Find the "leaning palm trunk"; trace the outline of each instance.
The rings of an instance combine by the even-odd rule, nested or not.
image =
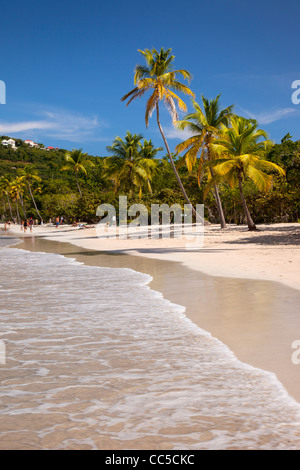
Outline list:
[[[23,196],[18,193],[18,195],[22,209],[25,219],[27,219],[27,217],[23,202],[22,197]]]
[[[76,171],[75,175],[76,173],[76,182],[77,186],[80,196],[81,197],[82,197],[82,193],[79,185],[78,176],[78,172]]]
[[[218,187],[215,183],[214,188],[214,194],[217,206],[218,212],[219,212],[220,224],[222,229],[227,228],[222,204]],[[209,162],[211,160],[211,156],[209,144],[210,144],[209,137],[206,137],[206,145],[208,158]],[[214,172],[212,168],[210,168],[211,177],[213,178],[214,176]]]
[[[214,195],[216,202],[219,214],[220,220],[220,224],[222,229],[227,227],[225,219],[224,213],[220,196],[218,187],[215,183],[214,188]],[[214,177],[214,173],[212,169],[210,169],[210,171],[212,178]]]
[[[11,207],[10,200],[8,194],[7,195],[7,200],[10,212],[11,219],[13,219],[12,208]]]
[[[256,226],[254,222],[251,217],[243,192],[242,185],[242,178],[240,177],[238,177],[239,187],[240,194],[244,210],[247,222],[248,227],[250,231],[252,231],[257,230]]]
[[[19,213],[18,204],[17,199],[15,203],[16,204],[16,208],[17,218],[18,223],[21,223],[21,221]]]
[[[6,216],[6,205],[5,200],[5,196],[3,193],[3,213],[4,219]]]
[[[37,207],[36,202],[33,195],[29,181],[28,182],[28,187],[30,194],[31,197],[36,211],[41,221],[42,221],[42,218]]]
[[[159,111],[158,102],[156,105],[157,116],[157,120],[158,126],[164,142],[170,161],[172,168],[180,187],[185,199],[186,199],[187,203],[191,206],[194,217],[195,215],[196,217],[197,213],[190,200],[186,193],[185,189],[183,185],[180,177],[178,173],[175,165],[165,136],[160,122],[159,115]]]

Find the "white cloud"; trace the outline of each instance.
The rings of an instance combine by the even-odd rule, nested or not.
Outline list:
[[[255,119],[261,124],[268,124],[273,122],[278,121],[293,114],[298,114],[297,110],[294,108],[282,108],[280,109],[257,113],[252,113],[247,110],[241,108],[244,113],[248,116],[253,119]]]
[[[164,128],[164,132],[167,138],[170,139],[176,139],[182,141],[186,140],[192,136],[193,134],[187,130],[180,130],[175,127],[171,126]]]
[[[109,127],[106,123],[99,121],[97,116],[88,117],[84,116],[80,113],[60,109],[52,111],[46,110],[37,112],[41,119],[15,122],[0,122],[0,134],[5,135],[26,134],[27,137],[49,137],[61,140],[67,140],[73,142],[80,142],[88,140],[107,140],[97,136],[103,129]]]

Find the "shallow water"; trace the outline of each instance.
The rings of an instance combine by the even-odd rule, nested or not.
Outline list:
[[[34,253],[14,248],[1,248],[0,253],[0,293],[1,317],[0,338],[6,347],[6,364],[0,364],[1,389],[0,394],[0,448],[19,449],[29,448],[54,449],[88,448],[99,449],[214,449],[218,448],[293,449],[300,448],[300,405],[290,398],[274,375],[239,362],[227,347],[187,319],[183,307],[171,303],[147,286],[151,277],[128,269],[89,267],[56,254]]]

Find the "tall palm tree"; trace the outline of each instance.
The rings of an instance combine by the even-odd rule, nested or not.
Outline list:
[[[35,166],[29,166],[22,169],[17,172],[22,176],[24,176],[24,178],[27,183],[28,189],[35,208],[37,214],[40,219],[41,220],[43,219],[42,218],[38,209],[37,206],[35,199],[33,195],[31,184],[34,182],[40,183],[42,180],[38,175],[38,171],[33,167]]]
[[[267,139],[267,135],[265,131],[257,128],[257,123],[238,116],[232,116],[230,122],[232,127],[221,126],[222,134],[218,139],[214,139],[212,143],[213,150],[220,157],[208,163],[215,169],[215,175],[206,189],[208,191],[210,186],[216,181],[223,179],[228,182],[232,187],[238,186],[249,230],[256,230],[256,226],[252,219],[244,196],[242,184],[245,179],[250,178],[260,191],[268,191],[272,184],[273,178],[272,174],[265,173],[265,171],[277,172],[279,175],[284,176],[285,172],[281,167],[274,163],[264,159],[265,151],[271,147],[273,143]]]
[[[2,181],[1,185],[2,189],[3,192],[6,197],[10,213],[10,216],[12,220],[13,218],[12,210],[9,194],[11,187],[11,182],[9,178],[9,176],[3,176],[1,181]]]
[[[163,149],[159,148],[155,149],[151,141],[144,140],[144,144],[141,143],[142,135],[138,134],[132,134],[128,131],[124,140],[120,137],[116,137],[112,146],[107,146],[107,150],[114,155],[105,159],[105,175],[114,181],[115,185],[115,191],[122,190],[128,191],[131,196],[137,188],[141,198],[143,192],[146,188],[152,193],[151,183],[152,177],[158,164],[154,159],[156,153]]]
[[[0,193],[2,194],[3,204],[3,216],[5,219],[6,215],[6,205],[7,187],[6,177],[2,176],[0,178]]]
[[[186,151],[184,156],[189,172],[196,163],[199,154],[198,173],[198,184],[200,184],[203,168],[204,161],[212,161],[214,157],[211,143],[214,137],[216,138],[222,125],[227,125],[229,119],[232,114],[233,105],[221,110],[219,103],[220,94],[215,99],[209,100],[202,95],[203,111],[198,103],[193,99],[194,112],[186,115],[184,119],[176,123],[177,127],[183,130],[188,129],[193,135],[177,146],[175,151],[180,152]],[[221,228],[226,228],[226,222],[217,184],[214,184],[214,194],[219,214]],[[212,167],[209,168],[211,178],[215,175]]]
[[[10,193],[12,197],[16,204],[17,214],[19,220],[18,200],[19,201],[22,208],[23,214],[25,219],[27,219],[27,217],[24,205],[23,196],[25,188],[25,180],[24,182],[25,177],[24,176],[20,176],[15,178],[10,184]]]
[[[61,168],[61,171],[71,171],[75,173],[76,179],[76,183],[81,198],[82,194],[78,179],[78,174],[81,173],[87,174],[87,169],[94,166],[94,163],[88,159],[88,154],[82,152],[82,149],[73,149],[72,152],[67,152],[65,156],[66,165]]]
[[[149,140],[144,139],[144,143],[143,141],[139,154],[144,158],[154,159],[157,154],[157,153],[163,151],[163,148],[161,147],[155,148],[153,144],[151,139]]]
[[[187,71],[183,69],[174,70],[173,65],[175,56],[171,54],[171,49],[166,49],[162,48],[159,52],[155,49],[150,50],[148,49],[138,51],[143,55],[147,65],[137,65],[135,69],[134,80],[135,87],[128,93],[122,97],[121,101],[127,101],[127,106],[134,100],[141,97],[147,92],[151,93],[146,105],[145,118],[146,127],[148,127],[149,119],[155,109],[156,111],[157,123],[167,151],[171,165],[182,192],[188,204],[192,205],[183,185],[177,170],[164,133],[160,121],[159,104],[162,100],[170,112],[173,123],[179,120],[176,108],[176,103],[181,111],[187,111],[186,105],[178,95],[174,91],[183,93],[194,97],[195,96],[188,86],[181,83],[178,79],[179,74],[185,79],[190,80],[192,75]],[[196,214],[194,207],[192,212]]]

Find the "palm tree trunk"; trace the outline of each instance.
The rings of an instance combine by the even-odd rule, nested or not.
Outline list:
[[[5,196],[3,193],[3,211],[4,219],[6,216],[6,205],[5,200]]]
[[[219,214],[220,221],[220,225],[222,229],[227,228],[222,204],[218,187],[215,183],[214,188],[214,194]],[[209,144],[210,144],[208,134],[206,137],[206,147],[207,151],[208,161],[211,161],[211,156]],[[210,168],[211,177],[213,178],[214,176],[214,172],[212,168]]]
[[[42,219],[36,204],[34,197],[32,193],[31,187],[29,181],[28,182],[28,186],[30,194],[31,197],[36,211],[41,221],[42,221]]]
[[[19,192],[18,195],[19,196],[20,202],[22,209],[25,219],[27,219],[27,217],[24,206],[22,198],[22,196]]]
[[[78,178],[78,173],[77,171],[75,172],[76,178],[76,182],[77,186],[80,196],[81,197],[82,197],[82,193],[79,185]]]
[[[13,219],[12,208],[11,207],[10,200],[8,194],[7,195],[7,199],[10,212],[11,218],[12,219]]]
[[[15,201],[16,207],[17,219],[18,223],[21,223],[21,221],[19,213],[18,204],[17,200]]]
[[[238,176],[239,188],[241,198],[245,214],[247,222],[248,227],[250,231],[258,230],[254,222],[251,217],[243,192],[242,185],[242,177],[240,176]]]
[[[185,189],[183,185],[180,177],[178,173],[175,165],[165,136],[160,122],[159,115],[159,111],[158,102],[156,105],[157,119],[157,123],[164,142],[170,161],[172,168],[180,187],[185,199],[190,206],[191,206],[193,215],[196,217],[197,213],[190,200],[186,193]]]

